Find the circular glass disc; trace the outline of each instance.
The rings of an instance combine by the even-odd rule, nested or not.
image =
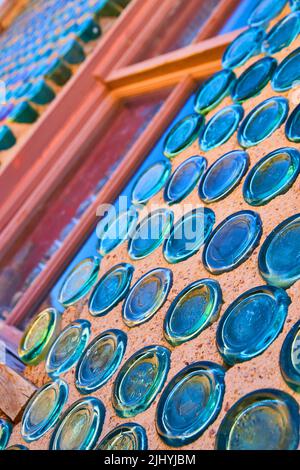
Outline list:
[[[179,121],[170,131],[167,136],[165,140],[164,147],[164,155],[169,158],[173,158],[188,147],[194,142],[201,132],[204,122],[203,116],[196,114],[192,114]]]
[[[125,333],[120,330],[112,329],[104,332],[99,335],[89,344],[77,365],[76,369],[75,380],[76,387],[80,392],[82,394],[88,394],[94,392],[105,384],[112,376],[115,373],[121,362],[125,352],[127,344],[127,337]]]
[[[280,287],[287,288],[296,282],[300,277],[299,251],[300,249],[300,214],[296,214],[281,223],[268,235],[261,248],[258,259],[260,272],[262,276],[268,284]]]
[[[173,212],[166,209],[156,209],[148,215],[138,224],[134,233],[129,241],[128,250],[129,256],[134,260],[143,258],[147,256],[157,249],[161,244],[170,231],[173,221]]]
[[[258,27],[253,27],[255,28],[250,28],[240,34],[227,48],[223,56],[222,61],[223,68],[227,68],[232,69],[240,66],[247,62],[252,56],[258,55],[261,51],[262,43],[265,37],[265,32],[262,28]]]
[[[100,443],[95,450],[112,450],[119,451],[124,450],[128,451],[141,450],[148,450],[147,437],[146,432],[144,428],[138,424],[134,423],[126,423],[117,427],[107,434]]]
[[[215,215],[212,210],[205,208],[198,208],[189,212],[176,222],[172,228],[169,236],[165,242],[163,252],[165,259],[172,264],[180,262],[187,259],[195,254],[206,241],[212,230],[215,220]]]
[[[81,356],[88,342],[90,335],[90,330],[91,326],[89,321],[80,319],[78,319],[71,323],[61,332],[52,345],[47,357],[45,369],[50,377],[55,378],[71,369],[77,362]]]
[[[132,265],[126,263],[122,263],[113,267],[108,271],[105,274],[99,281],[92,292],[89,302],[89,311],[92,316],[104,316],[116,306],[120,302],[124,299],[127,294],[130,286],[134,270]]]
[[[158,433],[166,444],[173,447],[181,447],[195,441],[217,417],[221,409],[222,405],[225,387],[224,381],[225,371],[221,366],[211,362],[196,362],[185,368],[172,378],[164,390],[158,403],[156,415],[156,425]]]
[[[300,105],[298,105],[291,114],[288,119],[286,126],[286,136],[288,139],[290,141],[298,143],[300,142]]]
[[[294,12],[285,17],[278,22],[274,26],[268,33],[263,44],[263,51],[266,53],[271,55],[276,53],[287,47],[296,39],[299,34],[300,30],[300,17],[299,12]]]
[[[272,20],[281,13],[287,3],[287,0],[276,0],[274,3],[274,0],[262,0],[255,9],[252,13],[247,23],[251,26],[265,26]]]
[[[216,439],[216,450],[297,450],[299,442],[299,407],[296,401],[289,395],[282,391],[271,389],[264,389],[252,392],[245,396],[235,403],[225,416],[218,431]]]
[[[11,435],[12,429],[12,425],[7,421],[3,419],[0,419],[0,450],[4,450],[6,447],[9,441]]]
[[[123,312],[122,310],[123,319],[127,326],[132,327],[137,326],[151,319],[156,312],[160,309],[166,300],[172,286],[173,278],[172,271],[164,268],[157,268],[147,273],[139,279],[130,291],[123,305]]]
[[[132,192],[132,200],[133,204],[138,204],[145,203],[161,190],[165,184],[170,175],[172,166],[168,160],[162,160],[157,162],[145,170],[145,172],[141,175],[136,183]]]
[[[260,206],[266,204],[277,196],[286,192],[295,183],[300,171],[300,151],[289,147],[276,150],[267,155],[258,162],[251,170],[247,176],[244,185],[243,192],[245,200],[248,204],[255,206]]]
[[[90,450],[94,448],[101,433],[105,416],[105,409],[103,403],[98,399],[94,397],[86,397],[88,398],[81,399],[72,404],[66,411],[57,425],[51,437],[49,448],[51,450]]]
[[[289,108],[289,104],[287,99],[282,97],[273,97],[264,101],[257,106],[246,116],[241,125],[238,132],[238,139],[241,146],[247,148],[258,144],[272,135],[284,122],[288,116]]]
[[[63,408],[66,403],[68,396],[68,386],[64,381],[57,379],[56,381],[50,382],[39,389],[33,396],[28,403],[24,412],[22,419],[21,435],[26,442],[34,441],[39,439],[51,428],[55,425]]]
[[[232,192],[235,187],[239,184],[241,180],[248,170],[250,161],[247,153],[239,150],[235,151],[232,151],[222,156],[214,163],[211,166],[206,172],[201,180],[199,187],[199,196],[206,204],[211,203],[222,199]]]
[[[101,255],[104,256],[112,251],[129,238],[130,235],[135,228],[138,218],[138,213],[135,208],[131,207],[129,210],[121,212],[117,216],[109,215],[101,220],[97,226],[97,235],[99,239],[98,250]]]
[[[300,321],[296,322],[287,335],[281,349],[280,358],[280,366],[282,375],[285,381],[292,389],[298,393],[300,392]]]
[[[241,295],[230,305],[222,316],[218,325],[217,333],[216,337],[218,349],[223,358],[229,365],[250,360],[259,355],[267,349],[277,337],[282,330],[288,311],[288,307],[290,303],[290,299],[284,290],[269,286],[261,286],[250,290]]]
[[[236,78],[234,73],[230,70],[225,69],[216,73],[201,85],[196,94],[195,99],[195,103],[194,107],[196,112],[203,114],[206,114],[220,104],[225,97],[229,95]]]
[[[62,286],[59,296],[59,302],[66,307],[72,305],[84,297],[89,291],[93,285],[96,281],[98,274],[100,266],[100,260],[94,257],[90,257],[83,260],[75,266],[73,270],[69,273]]]
[[[112,403],[117,414],[122,417],[129,417],[137,415],[148,408],[162,388],[164,384],[170,365],[170,352],[167,348],[160,346],[148,346],[133,354],[122,367],[115,381],[112,397]]]
[[[164,334],[169,343],[175,346],[179,345],[196,337],[205,329],[218,319],[222,303],[222,294],[220,286],[217,281],[208,279],[202,279],[191,284],[181,291],[173,301],[166,315],[164,323]]]
[[[247,259],[258,245],[262,234],[262,222],[259,215],[252,211],[241,211],[231,215],[222,222],[213,232],[209,238],[204,248],[202,259],[204,265],[207,270],[214,274],[219,274],[233,270]]]
[[[298,86],[300,81],[300,47],[293,51],[286,57],[283,60],[279,65],[276,70],[272,80],[272,85],[273,89],[277,92],[282,92],[287,91],[292,88]]]
[[[21,340],[19,345],[18,352],[20,359],[26,364],[35,365],[44,360],[51,346],[59,332],[61,324],[61,315],[54,309],[51,308],[44,310],[37,315],[27,327]]]
[[[180,202],[192,192],[206,168],[207,162],[205,158],[200,156],[195,156],[186,160],[180,165],[176,169],[170,178],[165,188],[164,193],[164,199],[169,205]]]
[[[241,119],[243,118],[244,113],[243,108],[239,105],[232,105],[224,108],[217,112],[206,125],[203,132],[200,142],[201,147],[203,151],[208,151],[213,149],[219,146],[228,141],[237,129]]]

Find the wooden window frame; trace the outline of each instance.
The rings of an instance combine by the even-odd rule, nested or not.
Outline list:
[[[68,172],[72,166],[88,149],[95,136],[104,129],[122,100],[164,89],[173,88],[160,110],[126,155],[108,182],[99,193],[96,199],[84,214],[79,223],[66,238],[63,243],[31,285],[0,328],[0,338],[16,345],[19,337],[18,324],[39,304],[51,285],[74,255],[96,223],[96,208],[101,204],[114,201],[164,131],[172,121],[199,81],[220,69],[222,56],[226,48],[241,30],[220,36],[215,36],[231,15],[240,0],[222,0],[205,23],[198,35],[190,46],[132,65],[126,65],[132,63],[167,11],[173,0],[152,0],[148,2],[133,0],[117,23],[99,45],[73,80],[65,88],[33,128],[30,134],[18,145],[14,159],[0,178],[0,195],[5,199],[0,211],[0,252],[5,254],[9,251],[38,209],[48,198],[49,194]],[[144,28],[145,18],[152,18]],[[71,113],[72,118],[65,122]],[[25,169],[25,176],[20,178]]]

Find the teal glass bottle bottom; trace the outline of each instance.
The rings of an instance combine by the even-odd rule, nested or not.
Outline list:
[[[102,440],[97,447],[96,450],[117,451],[126,451],[147,450],[148,447],[146,431],[141,425],[134,423],[126,423],[117,427],[107,434]]]
[[[135,229],[138,218],[138,213],[136,208],[132,207],[130,209],[122,211],[116,215],[109,215],[101,220],[98,224],[96,230],[97,236],[99,240],[98,247],[98,251],[100,255],[104,256],[109,253],[115,249],[126,240],[128,239],[131,234]]]
[[[272,0],[262,0],[256,7],[250,16],[248,23],[251,26],[260,26],[264,27],[265,26],[278,15],[282,12],[287,3],[287,0],[276,0],[276,3]]]
[[[48,383],[39,389],[33,396],[28,403],[24,412],[22,419],[21,435],[26,442],[31,442],[40,439],[47,431],[53,427],[58,420],[63,408],[67,402],[68,394],[68,385],[62,380],[59,379]]]
[[[170,175],[171,171],[171,164],[169,160],[165,159],[157,162],[145,170],[145,171],[138,179],[133,189],[132,194],[132,204],[140,204],[145,203],[151,199],[155,195],[163,188]]]
[[[241,146],[245,148],[248,148],[256,145],[268,138],[284,123],[288,115],[289,109],[289,103],[287,99],[283,97],[273,97],[264,101],[255,107],[245,118],[241,124],[238,133],[238,140]]]
[[[47,357],[45,369],[50,377],[55,378],[71,369],[77,362],[81,356],[89,340],[91,326],[89,321],[81,319],[78,319],[68,325],[60,334],[52,345]]]
[[[281,373],[285,381],[290,387],[292,389],[298,393],[300,392],[300,321],[297,321],[291,329],[287,335],[282,346],[280,354],[280,365]]]
[[[288,119],[286,125],[286,136],[289,141],[299,143],[300,141],[300,105],[298,105],[291,114]]]
[[[157,407],[156,416],[156,425],[158,433],[166,444],[173,447],[182,447],[196,440],[216,418],[221,410],[225,387],[224,381],[225,371],[221,366],[211,362],[197,362],[188,366],[173,377],[164,390],[161,396]]]
[[[299,442],[299,407],[295,399],[286,393],[282,391],[271,389],[261,389],[248,394],[235,403],[225,416],[218,431],[216,439],[216,450],[297,450]]]
[[[203,132],[199,142],[202,150],[206,152],[215,148],[227,142],[237,129],[242,118],[243,118],[244,112],[242,106],[238,105],[232,105],[224,108],[217,112],[206,125]]]
[[[281,195],[288,191],[295,182],[300,172],[300,152],[294,148],[286,147],[274,151],[264,157],[251,169],[246,178],[243,189],[244,198],[247,203],[253,206],[258,206],[265,205],[277,196]]]
[[[74,403],[68,408],[55,428],[52,434],[49,447],[50,450],[92,450],[95,446],[101,433],[105,417],[105,408],[102,402],[98,399],[94,397],[88,397],[79,400]]]
[[[12,429],[12,425],[7,421],[3,419],[0,419],[0,450],[4,450],[6,447],[9,441],[11,435]]]
[[[273,89],[277,92],[282,92],[290,90],[290,89],[299,85],[300,77],[300,47],[293,51],[286,57],[280,63],[275,72],[272,81],[272,85]]]
[[[113,406],[117,414],[121,417],[132,417],[146,410],[151,404],[164,385],[170,365],[170,352],[167,348],[160,346],[147,346],[137,352],[127,360],[119,372],[115,381],[112,396],[112,400]]]
[[[125,333],[120,330],[112,329],[104,332],[99,335],[89,344],[77,365],[75,376],[75,385],[81,394],[89,394],[103,386],[112,376],[116,371],[120,364],[125,352],[127,344],[127,337]]]
[[[284,290],[270,286],[261,286],[252,289],[239,296],[227,309],[220,319],[217,330],[216,339],[218,349],[223,358],[229,365],[250,360],[264,352],[280,334],[283,328],[291,301],[289,297]]]
[[[195,99],[195,106],[194,104],[195,111],[201,114],[206,114],[220,104],[225,97],[229,95],[236,78],[234,73],[228,69],[223,69],[212,76],[201,85],[196,94]]]
[[[263,52],[270,54],[274,54],[289,46],[297,37],[300,31],[300,17],[299,12],[293,12],[286,16],[273,26],[273,27],[268,33],[263,44]]]
[[[173,280],[172,271],[164,268],[156,268],[142,276],[135,284],[130,291],[123,305],[122,316],[126,325],[130,327],[134,327],[150,320],[165,302],[172,286]]]
[[[279,287],[288,288],[300,278],[299,252],[300,246],[300,214],[295,214],[281,223],[268,235],[261,248],[258,259],[259,269],[262,276],[267,283]]]
[[[62,305],[66,307],[72,305],[77,302],[85,296],[89,291],[96,281],[98,274],[100,266],[100,260],[95,257],[88,257],[77,264],[71,272],[67,276],[62,286],[61,290],[59,294],[59,301]]]
[[[236,188],[247,171],[249,167],[250,161],[248,154],[245,152],[237,150],[238,151],[232,151],[220,157],[216,162],[211,165],[201,179],[199,187],[199,197],[207,204],[223,199],[228,195]]]
[[[205,329],[218,319],[222,303],[222,294],[220,286],[217,281],[208,279],[202,279],[189,285],[179,293],[172,303],[167,312],[164,322],[164,334],[168,342],[174,346],[176,346],[193,339],[201,333]]]
[[[176,169],[168,181],[164,191],[164,200],[170,205],[177,203],[181,201],[191,193],[198,183],[200,178],[205,170],[207,166],[207,162],[205,158],[200,156],[195,156],[186,160],[180,165]]]
[[[252,56],[258,55],[261,51],[262,43],[265,37],[265,31],[260,27],[255,27],[247,29],[240,34],[227,48],[223,56],[222,60],[222,64],[223,68],[227,68],[232,69],[240,66],[247,62]]]
[[[193,114],[186,117],[177,123],[169,132],[165,140],[164,145],[164,155],[169,158],[173,158],[192,144],[201,133],[204,124],[204,120],[203,115]]]
[[[160,246],[170,231],[173,221],[174,216],[172,211],[165,209],[156,209],[148,215],[138,224],[134,233],[133,233],[128,245],[128,253],[131,258],[135,260],[144,258],[149,255]]]
[[[124,299],[128,292],[131,282],[134,270],[133,266],[127,263],[120,263],[112,268],[104,274],[95,287],[90,297],[89,304],[89,311],[91,315],[97,317],[106,315],[110,311]]]
[[[215,215],[212,210],[205,208],[199,208],[187,213],[175,223],[171,230],[169,237],[165,240],[163,252],[166,261],[172,264],[182,262],[195,254],[205,242],[211,233],[215,220]]]
[[[230,271],[236,268],[241,264],[248,259],[254,250],[258,246],[262,233],[262,222],[259,214],[252,211],[241,211],[231,215],[218,225],[208,239],[204,247],[202,258],[203,263],[206,269],[213,274],[219,274]]]

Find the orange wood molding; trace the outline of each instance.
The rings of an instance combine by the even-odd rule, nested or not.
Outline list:
[[[127,154],[110,180],[103,188],[100,192],[97,198],[84,214],[80,222],[67,237],[61,247],[49,261],[46,268],[35,280],[25,293],[20,301],[6,320],[6,325],[16,325],[34,308],[38,307],[42,297],[53,284],[56,280],[62,269],[72,258],[77,248],[86,238],[97,222],[96,214],[97,208],[100,204],[112,202],[116,199],[122,189],[129,180],[152,147],[154,142],[160,137],[162,133],[167,127],[190,94],[194,86],[193,82],[190,78],[186,78],[169,96],[161,110],[153,119],[147,128],[145,132],[141,135],[132,148]]]
[[[125,97],[134,96],[166,87],[173,86],[179,82],[188,75],[194,79],[199,80],[205,78],[220,69],[222,56],[226,48],[235,37],[244,29],[203,41],[164,55],[133,65],[117,70],[112,71],[107,77],[106,82],[108,89],[112,91],[115,96],[120,97]]]

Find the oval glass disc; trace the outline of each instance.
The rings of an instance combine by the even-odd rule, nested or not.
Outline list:
[[[166,209],[156,209],[148,215],[138,224],[134,233],[129,241],[128,250],[129,256],[134,260],[143,258],[147,256],[157,249],[161,244],[170,231],[173,221],[173,212]]]
[[[112,399],[113,406],[117,414],[122,417],[129,417],[134,416],[146,410],[151,404],[164,385],[170,365],[170,352],[167,348],[160,346],[147,346],[137,352],[127,360],[118,374],[114,384]]]
[[[116,306],[120,302],[124,299],[127,294],[130,287],[134,269],[132,265],[126,263],[122,263],[113,267],[108,271],[104,275],[99,281],[92,292],[89,302],[89,311],[92,316],[104,316]]]
[[[250,28],[240,34],[227,48],[223,56],[222,61],[223,68],[227,68],[232,69],[240,66],[247,62],[247,60],[261,52],[262,43],[265,37],[265,32],[262,28],[254,27],[255,28]]]
[[[98,274],[100,266],[100,260],[95,257],[88,257],[78,263],[68,275],[63,284],[59,296],[59,301],[62,305],[66,307],[72,305],[84,297],[89,291],[93,285],[96,281]]]
[[[80,319],[78,319],[71,323],[61,332],[52,345],[47,357],[45,368],[47,373],[51,378],[55,378],[71,369],[77,362],[81,356],[88,342],[90,335],[90,330],[91,326],[89,321]]]
[[[145,203],[161,190],[165,184],[169,177],[171,172],[171,163],[167,160],[162,160],[155,163],[144,171],[144,173],[140,176],[135,185],[132,192],[132,200],[133,204],[140,204]]]
[[[298,143],[300,142],[300,105],[298,105],[291,114],[288,119],[286,126],[286,136],[288,139],[290,141]]]
[[[204,123],[204,119],[202,115],[196,114],[191,114],[178,122],[169,132],[165,140],[164,145],[164,155],[169,158],[173,158],[192,144],[196,139],[199,135],[202,129]]]
[[[253,64],[243,72],[237,80],[235,85],[232,91],[232,100],[238,103],[242,103],[247,100],[254,96],[258,96],[271,79],[274,73],[277,66],[277,60],[271,57],[264,57]]]
[[[32,365],[38,364],[44,360],[52,344],[59,333],[61,325],[61,315],[54,309],[51,308],[44,310],[37,315],[26,328],[19,345],[18,352],[20,358],[25,364]]]
[[[282,375],[285,381],[292,389],[298,393],[300,392],[300,321],[296,322],[287,335],[282,346],[280,357],[280,366]]]
[[[284,290],[270,286],[261,286],[250,290],[241,295],[230,305],[222,316],[218,325],[216,338],[218,349],[225,361],[230,365],[247,361],[261,354],[268,348],[281,332],[287,315],[290,299]]]
[[[55,425],[63,408],[66,403],[68,396],[68,385],[60,379],[55,380],[57,381],[50,382],[39,389],[33,396],[28,403],[24,412],[22,419],[21,435],[26,442],[34,441],[39,439],[51,428]]]
[[[202,114],[206,114],[213,109],[222,102],[225,97],[229,95],[236,78],[234,73],[230,70],[225,69],[216,73],[203,83],[198,90],[195,97],[195,103],[194,108],[196,112]]]
[[[179,165],[171,176],[165,188],[164,193],[164,200],[170,205],[180,202],[192,192],[206,168],[207,162],[205,158],[200,156],[195,156],[186,160],[180,165]]]
[[[201,180],[199,187],[199,196],[206,204],[222,199],[232,192],[239,183],[248,170],[250,161],[247,153],[243,151],[238,150],[236,151],[232,151],[222,156],[214,163],[208,169]]]
[[[228,141],[237,129],[239,125],[240,121],[243,117],[244,113],[242,106],[238,105],[232,105],[224,108],[217,112],[206,125],[204,129],[200,144],[203,151],[208,151],[213,149],[219,146]]]
[[[292,88],[298,86],[300,82],[300,47],[290,53],[279,65],[273,77],[272,81],[272,85],[273,89],[277,92],[282,92],[287,91]]]
[[[204,248],[202,259],[204,265],[207,270],[214,274],[219,274],[233,270],[247,259],[258,245],[262,234],[262,222],[259,215],[252,211],[241,211],[231,215],[218,225],[209,238]]]
[[[225,373],[223,368],[217,364],[210,362],[196,362],[181,370],[178,374],[173,377],[164,390],[161,396],[157,407],[156,418],[156,425],[158,433],[166,444],[173,447],[182,447],[194,441],[203,434],[203,433],[216,418],[221,410],[224,395],[225,385],[224,381]]]
[[[72,404],[66,411],[57,425],[51,437],[49,448],[51,450],[90,450],[94,448],[102,431],[105,415],[105,409],[103,403],[98,399],[94,397],[86,397],[88,398],[81,399]]]
[[[6,450],[18,451],[29,450],[26,446],[20,444],[17,444],[10,446],[5,449]]]
[[[104,450],[109,451],[113,450],[118,451],[126,450],[127,451],[144,450],[148,449],[147,437],[145,429],[141,425],[134,423],[125,423],[117,427],[108,433],[103,439],[97,447],[96,450]]]
[[[138,218],[138,213],[135,207],[131,207],[129,210],[121,212],[116,216],[112,216],[110,215],[101,220],[97,226],[97,235],[99,239],[98,250],[101,255],[104,256],[112,251],[128,239],[132,232],[135,228]]]
[[[4,450],[6,447],[9,441],[11,435],[12,429],[12,425],[7,421],[3,419],[0,419],[0,450]]]
[[[296,39],[299,34],[300,30],[300,17],[299,12],[294,12],[285,17],[278,22],[273,27],[268,33],[263,44],[263,52],[271,55],[276,53],[287,47]]]
[[[241,125],[238,132],[238,139],[241,146],[245,148],[254,146],[268,138],[282,125],[288,116],[289,108],[289,104],[287,99],[282,97],[273,97],[264,101],[257,106],[246,116]]]
[[[172,228],[169,236],[165,242],[163,252],[165,259],[172,264],[180,262],[187,259],[195,254],[205,242],[212,230],[215,220],[215,215],[212,210],[205,208],[198,208],[189,212],[176,222]]]
[[[191,284],[181,291],[174,300],[168,310],[164,322],[164,334],[168,342],[174,346],[177,346],[196,337],[205,329],[218,319],[222,303],[222,294],[220,286],[217,281],[208,279],[202,279]]]
[[[243,192],[245,201],[249,204],[255,206],[260,206],[266,204],[277,196],[285,193],[295,183],[300,171],[300,152],[295,149],[286,147],[274,151],[262,158],[251,170],[247,176],[244,185]]]
[[[287,3],[287,0],[276,0],[274,3],[274,0],[262,0],[254,10],[251,15],[248,21],[248,24],[253,27],[256,26],[265,26],[272,20],[281,13]]]
[[[300,214],[297,214],[285,220],[280,224],[268,235],[261,248],[258,261],[260,273],[267,283],[279,287],[288,288],[300,278],[299,252],[300,248]]]
[[[252,392],[246,395],[236,402],[228,412],[223,420],[217,433],[216,442],[216,450],[296,450],[299,442],[299,407],[296,401],[289,395],[282,391],[271,389],[263,389]]]
[[[104,332],[97,336],[88,346],[76,367],[75,382],[76,387],[81,394],[88,394],[97,390],[105,384],[112,376],[115,373],[121,362],[125,352],[127,344],[127,337],[125,333],[120,330],[112,329]]]
[[[142,276],[135,284],[130,291],[129,294],[124,303],[122,313],[123,319],[127,326],[134,327],[139,325],[151,319],[154,315],[162,306],[165,302],[172,286],[173,278],[172,271],[164,268],[156,268]]]

